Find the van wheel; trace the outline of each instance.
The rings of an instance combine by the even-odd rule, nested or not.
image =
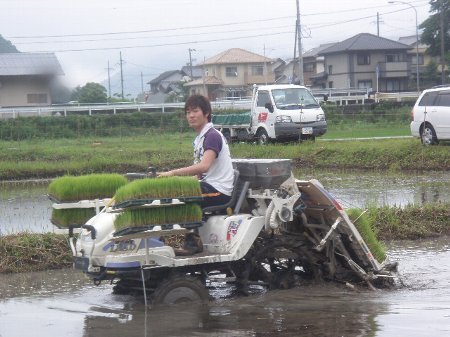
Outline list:
[[[155,290],[152,296],[153,304],[158,305],[169,305],[190,302],[207,302],[209,299],[209,293],[207,288],[202,284],[198,278],[192,277],[185,275],[173,275],[161,283]]]
[[[426,124],[423,128],[421,132],[421,141],[423,145],[433,145],[438,143],[438,138],[437,140],[436,134],[434,129],[430,124]]]
[[[267,145],[269,142],[269,138],[267,132],[263,129],[262,129],[258,131],[257,136],[258,144],[263,145]]]
[[[229,130],[223,130],[222,133],[224,137],[228,144],[231,144],[232,140],[231,138],[231,134]]]

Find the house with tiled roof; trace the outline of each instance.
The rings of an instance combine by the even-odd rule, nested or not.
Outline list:
[[[324,57],[324,62],[325,70],[323,78],[323,86],[327,88],[363,88],[386,92],[395,92],[408,90],[409,86],[410,64],[408,60],[407,54],[411,47],[405,44],[367,33],[362,33],[354,36],[341,42],[336,43],[318,53]]]
[[[258,84],[273,83],[275,80],[275,75],[272,68],[273,64],[273,59],[239,48],[233,48],[224,51],[203,61],[200,65],[203,70],[203,77],[185,84],[189,89],[189,94],[199,93],[206,95],[212,100],[227,98],[240,98],[250,96],[252,91],[253,84]]]
[[[56,76],[64,74],[60,64],[54,53],[25,53],[16,52],[12,53],[0,53],[0,107],[30,106],[51,105],[51,85]]]

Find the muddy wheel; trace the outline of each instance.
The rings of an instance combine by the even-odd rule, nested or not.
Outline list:
[[[267,284],[270,289],[288,289],[294,287],[303,273],[298,267],[302,265],[299,253],[294,247],[289,244],[280,241],[276,241],[271,243],[266,242],[259,247],[256,247],[254,255],[252,258],[251,269],[249,279],[253,281],[261,281]]]
[[[257,138],[258,144],[263,145],[267,145],[269,142],[269,138],[267,133],[264,129],[260,129],[257,134]]]
[[[161,283],[155,290],[152,296],[152,300],[154,305],[162,304],[167,305],[191,302],[207,302],[209,298],[209,293],[205,286],[201,283],[199,279],[185,275],[176,275],[170,277]]]
[[[425,124],[421,133],[421,141],[423,145],[433,145],[438,143],[438,142],[434,128],[429,124]]]

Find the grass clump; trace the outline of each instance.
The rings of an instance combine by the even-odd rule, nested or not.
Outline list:
[[[70,202],[89,199],[104,198],[108,198],[112,197],[118,188],[128,183],[127,180],[124,176],[117,174],[88,174],[90,175],[78,176],[63,176],[52,181],[48,188],[48,194],[52,197],[62,202]]]
[[[369,248],[372,254],[377,261],[381,264],[386,258],[386,252],[385,248],[381,242],[377,238],[376,233],[376,229],[373,224],[370,217],[366,213],[362,214],[363,210],[354,208],[346,210],[347,213],[361,235],[363,239]]]
[[[201,196],[201,192],[200,185],[197,179],[193,177],[183,177],[176,176],[172,177],[165,177],[154,179],[146,179],[136,180],[118,189],[115,195],[116,202],[119,203],[127,200],[140,199],[153,199]]]
[[[182,224],[202,221],[202,211],[200,205],[193,203],[183,204],[174,206],[170,206],[147,208],[129,209],[118,215],[114,223],[116,230],[119,230],[130,227],[136,227],[150,225],[177,224]]]
[[[12,235],[0,236],[0,273],[24,272],[54,269],[58,269],[70,266],[72,262],[72,256],[66,238],[62,235],[51,233],[40,234],[36,233],[21,233]]]
[[[56,226],[60,228],[67,228],[71,225],[78,227],[84,224],[97,213],[94,208],[74,208],[72,209],[53,209],[52,211],[51,222]]]

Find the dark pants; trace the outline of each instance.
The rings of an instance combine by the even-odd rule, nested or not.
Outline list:
[[[213,206],[225,204],[229,202],[231,198],[231,196],[225,195],[218,191],[213,187],[209,184],[205,182],[200,182],[201,189],[203,198],[203,200],[201,203],[201,207],[204,208],[211,206]]]

